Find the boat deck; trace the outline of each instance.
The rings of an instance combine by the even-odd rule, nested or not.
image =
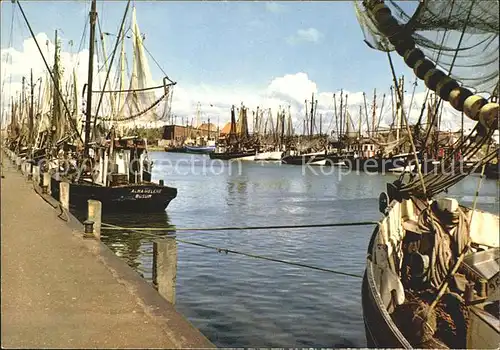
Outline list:
[[[67,223],[58,218],[59,211],[55,210],[32,190],[32,185],[10,165],[5,156],[3,173],[6,177],[1,180],[1,261],[2,267],[1,314],[1,348],[208,348],[214,346],[146,282],[100,242],[92,239],[83,239],[80,232],[74,232]]]

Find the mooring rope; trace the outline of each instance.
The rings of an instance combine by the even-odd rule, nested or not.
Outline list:
[[[100,225],[109,230],[120,230],[143,231],[161,231],[165,232],[174,231],[227,231],[250,230],[277,229],[291,229],[310,228],[333,227],[360,226],[376,225],[379,222],[371,221],[366,221],[362,222],[351,222],[339,223],[317,224],[296,225],[270,226],[253,226],[231,227],[217,227],[195,228],[158,227],[123,227],[105,223]]]
[[[294,266],[302,267],[325,272],[329,272],[335,274],[359,278],[363,278],[363,276],[356,274],[339,271],[321,267],[306,264],[285,260],[270,257],[257,254],[249,253],[238,251],[231,249],[218,247],[202,243],[184,240],[178,238],[174,235],[169,235],[165,236],[171,239],[175,238],[178,242],[186,244],[215,250],[220,253],[230,253],[258,259],[276,262]],[[115,225],[107,224],[102,223],[101,225],[103,230],[118,229],[127,230],[141,234],[144,234],[156,237],[157,238],[161,238],[166,237],[156,235],[146,232],[141,232],[137,230],[129,228],[120,227]]]

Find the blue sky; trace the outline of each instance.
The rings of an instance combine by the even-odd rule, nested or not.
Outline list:
[[[202,120],[218,120],[222,123],[229,119],[230,104],[239,105],[242,101],[250,110],[272,108],[274,114],[278,107],[290,105],[295,124],[300,130],[305,112],[304,99],[309,99],[313,91],[319,101],[318,113],[323,114],[325,120],[331,118],[333,111],[333,92],[349,91],[349,110],[354,120],[359,120],[359,108],[363,102],[362,92],[366,91],[370,106],[373,90],[377,89],[377,106],[382,107],[382,94],[387,93],[383,112],[383,125],[391,122],[389,89],[392,79],[386,54],[369,48],[366,44],[355,14],[353,3],[337,1],[325,2],[204,1],[136,1],[131,2],[137,9],[137,18],[141,31],[146,37],[145,46],[171,78],[177,82],[172,103],[172,114],[190,119],[195,115],[198,102],[201,106]],[[64,52],[80,53],[88,48],[88,31],[80,51],[79,46],[90,9],[90,1],[21,1],[22,5],[36,35],[53,41],[54,29],[60,30]],[[17,90],[20,86],[21,75],[28,76],[30,67],[41,76],[44,69],[19,10],[15,10],[13,43],[16,61],[11,67],[1,69],[2,78],[9,69],[17,74]],[[127,1],[110,1],[98,1],[98,12],[103,32],[117,33]],[[1,38],[2,53],[8,47],[13,4],[9,1],[2,1]],[[411,95],[414,75],[397,54],[393,53],[397,74],[406,76],[406,93]],[[410,108],[410,120],[418,118],[424,96],[424,84],[420,81],[414,103]],[[457,125],[457,113],[451,112],[444,119],[453,130]],[[156,64],[150,60],[153,79],[159,81],[163,76]],[[85,66],[80,65],[79,84],[83,86],[86,80]],[[108,55],[113,44],[113,37],[108,37]],[[68,46],[71,40],[75,46]]]
[[[273,78],[304,71],[317,85],[320,91],[333,91],[342,88],[352,91],[371,90],[375,88],[386,89],[391,82],[386,54],[369,49],[363,42],[363,37],[351,2],[238,2],[234,1],[212,2],[134,1],[141,30],[146,34],[146,46],[155,58],[173,79],[186,86],[203,83],[212,85],[256,87],[268,84]],[[56,28],[62,30],[63,43],[73,40],[78,45],[82,35],[90,1],[26,1],[21,3],[36,34],[43,31],[51,37]],[[98,1],[98,10],[103,31],[116,32],[125,7],[126,1]],[[10,2],[2,2],[2,49],[7,47],[12,6]],[[18,48],[29,35],[18,10],[14,26],[14,46]],[[401,60],[396,58],[397,66],[401,72],[408,72]],[[153,76],[161,75],[155,64],[151,64]]]

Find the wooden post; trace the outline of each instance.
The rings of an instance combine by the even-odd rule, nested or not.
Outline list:
[[[93,222],[93,232],[96,239],[100,240],[101,229],[102,211],[102,204],[100,201],[89,199],[88,202],[88,213],[87,218],[88,220]]]
[[[70,184],[67,182],[61,181],[59,184],[59,200],[61,204],[64,209],[69,210],[70,196]]]
[[[42,188],[45,189],[45,193],[47,194],[51,194],[51,177],[50,173],[46,172],[43,175],[43,183]]]
[[[175,305],[176,284],[177,262],[177,243],[174,237],[166,237],[166,238],[153,241],[153,282],[160,295],[172,304]]]

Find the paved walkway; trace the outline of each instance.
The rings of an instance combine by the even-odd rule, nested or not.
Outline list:
[[[138,296],[137,288],[122,279],[99,258],[89,247],[99,246],[99,242],[85,240],[72,232],[65,222],[57,218],[59,212],[55,210],[33,191],[32,186],[11,166],[8,158],[4,155],[3,176],[1,184],[1,348],[133,348],[205,348],[214,346],[168,304],[170,308],[161,307],[161,312],[151,312],[151,307]]]

